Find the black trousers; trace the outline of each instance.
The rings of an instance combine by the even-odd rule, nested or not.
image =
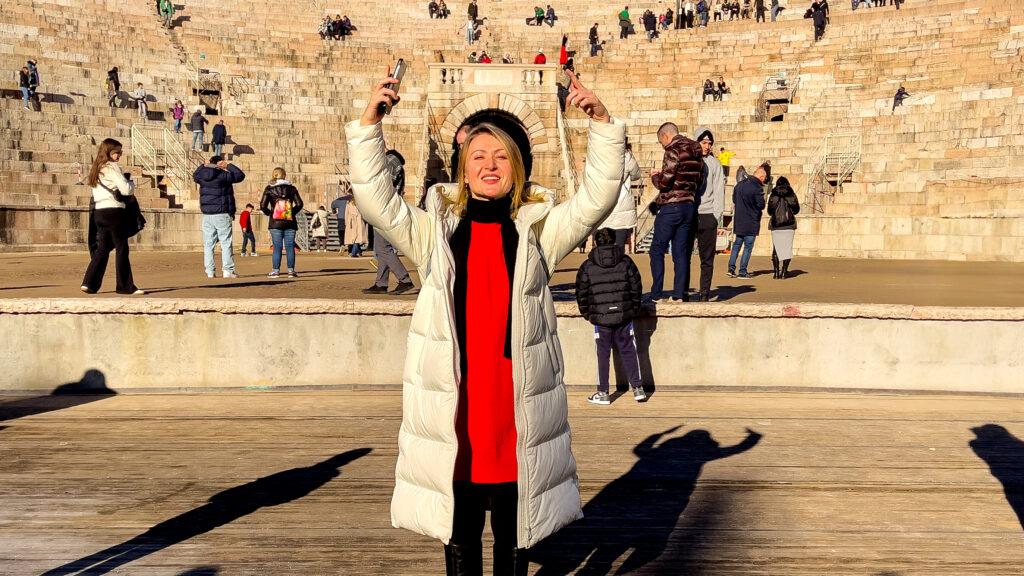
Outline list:
[[[723,171],[723,174],[726,180],[726,182],[729,176],[729,168],[731,168],[727,165],[723,165],[722,167]]]
[[[629,385],[633,388],[640,387],[642,383],[642,379],[634,333],[633,322],[615,327],[594,326],[595,340],[598,368],[598,391],[609,393],[610,363],[612,349],[618,349]]]
[[[481,544],[486,512],[491,510],[491,528],[494,539],[494,546],[498,549],[515,549],[517,545],[517,525],[518,491],[517,482],[486,484],[456,481],[453,486],[455,505],[453,531],[450,544],[464,546],[477,546]]]
[[[713,214],[698,214],[697,235],[697,240],[700,263],[700,275],[699,288],[700,292],[709,292],[711,288],[716,250],[718,222]]]
[[[632,232],[632,230],[628,229],[614,229],[615,237],[615,245],[625,248]],[[627,254],[630,250],[626,250]]]
[[[108,261],[110,252],[116,250],[115,264],[116,268],[116,292],[123,294],[131,294],[135,289],[129,256],[128,238],[125,233],[123,223],[125,210],[120,208],[108,208],[94,210],[94,219],[97,229],[97,249],[93,255],[84,277],[82,285],[97,293],[101,287]]]

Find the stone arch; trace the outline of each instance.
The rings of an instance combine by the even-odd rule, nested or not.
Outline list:
[[[548,133],[555,127],[546,127],[537,113],[530,105],[515,96],[504,93],[480,93],[463,100],[451,109],[443,121],[439,131],[441,141],[436,143],[440,153],[446,156],[450,156],[452,149],[451,143],[454,139],[456,132],[466,120],[475,114],[489,110],[501,111],[515,118],[523,125],[530,140],[532,150],[535,154],[549,152],[551,143],[558,143],[554,136]]]

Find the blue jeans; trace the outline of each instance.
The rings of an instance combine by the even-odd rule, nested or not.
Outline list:
[[[182,119],[175,119],[174,124],[174,131],[176,132],[180,132],[182,121]]]
[[[251,252],[255,254],[256,242],[255,236],[252,230],[243,230],[243,242],[241,250],[241,254],[244,255],[247,253],[247,245],[251,242]]]
[[[192,149],[196,151],[196,144],[198,141],[198,150],[203,151],[205,133],[201,131],[193,131]]]
[[[651,30],[647,30],[646,33],[648,40],[649,43],[651,43],[656,32]]]
[[[204,214],[202,224],[204,240],[204,265],[208,275],[215,273],[214,252],[215,245],[219,242],[221,246],[222,272],[233,272],[235,268],[232,253],[232,243],[233,235],[232,216],[226,214]]]
[[[740,260],[740,267],[739,274],[743,275],[747,274],[747,267],[756,238],[756,236],[737,236],[734,241],[728,264],[728,269],[730,273],[735,272],[736,268],[736,261],[741,245],[743,248],[743,254]]]
[[[685,247],[692,246],[692,240],[696,233],[696,204],[691,201],[663,205],[656,216],[654,224],[654,235],[650,249],[650,263],[653,279],[651,293],[652,299],[659,299],[664,296],[663,289],[665,265],[664,258],[670,242],[672,243],[672,254],[674,273],[672,296],[680,299],[684,297],[688,280],[692,250]]]
[[[292,229],[269,229],[273,246],[272,261],[272,271],[279,271],[282,257],[282,248],[283,246],[286,256],[287,269],[294,270],[295,266],[295,255],[294,242],[296,230]]]
[[[472,45],[475,33],[475,26],[472,27],[468,26],[466,28],[466,35],[467,45]]]
[[[780,6],[773,6],[771,9],[771,22],[775,22],[776,20],[777,15],[781,8]]]
[[[214,144],[214,155],[219,156],[221,156],[223,144]]]
[[[594,58],[597,54],[598,48],[598,44],[596,43],[591,43],[590,46],[590,56]]]
[[[29,109],[29,89],[25,87],[20,87],[21,91],[22,91],[23,97],[24,106]]]

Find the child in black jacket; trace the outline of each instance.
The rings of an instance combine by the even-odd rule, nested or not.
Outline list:
[[[577,273],[576,286],[577,302],[582,316],[594,325],[599,380],[597,392],[587,398],[590,403],[609,405],[609,368],[611,351],[613,347],[619,351],[635,398],[639,403],[647,399],[643,389],[634,335],[632,320],[641,307],[642,284],[639,272],[635,264],[624,252],[623,248],[615,245],[615,232],[606,228],[598,231],[594,237],[596,245]]]

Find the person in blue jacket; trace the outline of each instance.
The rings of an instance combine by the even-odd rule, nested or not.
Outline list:
[[[766,206],[764,194],[764,183],[767,178],[764,166],[757,168],[752,176],[744,180],[735,186],[733,192],[734,212],[733,223],[735,238],[730,256],[727,275],[732,278],[751,279],[747,267],[756,238],[759,234],[761,217]],[[736,261],[742,246],[744,254],[740,260],[740,268],[738,276],[736,272]]]
[[[222,273],[224,278],[237,278],[232,253],[232,224],[236,211],[236,206],[233,188],[233,184],[242,182],[246,175],[237,166],[228,163],[220,156],[213,156],[210,161],[197,169],[192,177],[199,186],[200,208],[203,214],[204,264],[208,278],[215,278],[214,247],[219,242],[221,246],[222,260]]]

